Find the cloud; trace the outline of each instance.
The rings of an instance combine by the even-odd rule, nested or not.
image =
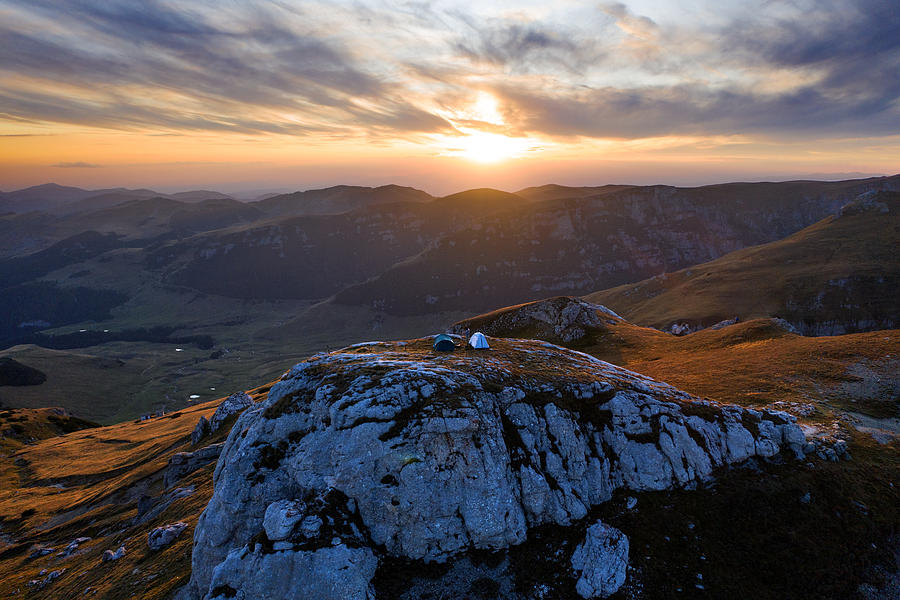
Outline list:
[[[628,139],[676,134],[795,136],[882,135],[900,132],[900,15],[895,0],[759,0],[744,2],[699,1],[699,9],[640,14],[624,3],[561,3],[531,12],[509,10],[487,3],[419,3],[381,4],[373,2],[240,3],[145,1],[0,0],[5,9],[0,31],[1,120],[20,123],[55,122],[174,135],[200,131],[333,138],[414,139],[424,133],[452,132],[454,127],[443,118],[481,89],[491,91],[500,99],[506,133],[552,137],[615,137]]]
[[[455,50],[462,56],[475,62],[510,68],[522,72],[532,72],[545,70],[549,67],[563,68],[572,72],[580,72],[586,64],[601,60],[602,53],[593,40],[588,39],[578,40],[571,32],[539,24],[499,23],[488,26],[476,25],[470,21],[471,35],[463,36],[454,43]]]
[[[51,167],[62,168],[101,168],[102,165],[84,162],[61,162],[56,164],[50,165]]]
[[[386,123],[398,130],[440,130],[448,125],[438,117],[426,118],[420,108],[411,105],[375,75],[359,67],[348,51],[274,9],[262,5],[250,8],[225,24],[216,22],[217,10],[189,11],[160,1],[95,3],[36,0],[23,9],[31,20],[43,18],[65,24],[69,32],[49,35],[43,29],[18,27],[9,20],[0,25],[0,36],[4,41],[0,69],[46,80],[43,88],[5,89],[2,105],[15,117],[119,128],[152,126],[249,133],[283,133],[293,135]],[[354,99],[362,99],[374,109],[352,108]]]

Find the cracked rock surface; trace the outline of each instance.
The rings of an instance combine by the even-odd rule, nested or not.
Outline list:
[[[756,411],[702,401],[672,387],[582,354],[544,342],[492,338],[492,350],[434,354],[429,338],[404,342],[370,342],[315,356],[293,367],[271,390],[266,401],[248,408],[234,424],[215,469],[215,491],[195,530],[191,583],[181,597],[212,598],[243,592],[245,597],[278,597],[282,593],[323,597],[367,598],[373,595],[370,581],[383,554],[431,562],[454,561],[471,549],[500,549],[525,542],[531,527],[547,523],[581,527],[590,508],[609,499],[615,489],[656,490],[690,485],[711,476],[715,468],[756,456],[769,457],[787,448],[799,454],[806,440],[791,416],[777,411]],[[285,590],[281,572],[292,572],[290,585],[317,587]]]

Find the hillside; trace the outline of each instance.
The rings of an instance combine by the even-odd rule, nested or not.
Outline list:
[[[900,193],[883,192],[868,195],[845,206],[836,214],[782,240],[736,251],[713,261],[657,276],[647,280],[586,295],[587,300],[608,306],[633,322],[662,329],[678,324],[683,328],[697,329],[736,317],[742,320],[764,317],[779,317],[789,321],[799,332],[810,335],[828,335],[867,330],[896,328],[900,322],[900,252]]]
[[[513,195],[492,190],[472,190],[428,202],[400,200],[369,206],[341,214],[286,217],[248,226],[217,231],[150,249],[147,261],[148,267],[161,270],[166,281],[193,288],[203,292],[237,298],[283,299],[320,299],[329,296],[352,284],[364,281],[432,245],[448,233],[473,224],[484,216],[522,204],[523,200]],[[400,199],[408,195],[401,187]]]
[[[457,310],[479,311],[554,294],[581,294],[639,280],[713,259],[745,246],[778,240],[803,228],[838,210],[842,205],[869,189],[894,188],[900,185],[900,177],[833,183],[737,184],[696,188],[649,187],[628,189],[592,197],[549,200],[484,218],[468,228],[446,234],[417,256],[394,266],[370,281],[342,290],[335,298],[336,303],[374,308],[396,315],[412,315]]]
[[[185,406],[192,395],[208,401],[222,388],[261,384],[303,356],[363,339],[414,337],[483,310],[558,293],[582,294],[604,287],[600,282],[634,281],[705,260],[809,225],[859,190],[896,185],[896,177],[831,183],[741,184],[695,188],[645,187],[599,188],[603,195],[537,200],[491,189],[477,189],[427,201],[400,199],[410,190],[396,186],[358,189],[385,201],[339,214],[271,217],[254,203],[244,204],[225,198],[188,203],[155,195],[86,214],[47,216],[36,213],[0,216],[0,230],[11,247],[32,251],[0,261],[2,347],[41,345],[55,350],[39,360],[48,382],[15,396],[0,387],[0,396],[16,406],[60,405],[78,415],[105,423],[146,413],[164,405],[171,410]],[[116,398],[109,396],[105,378],[77,378],[76,366],[84,355],[99,363],[125,362]],[[546,187],[527,194],[589,194],[596,189]],[[76,382],[82,393],[68,397],[56,381]]]
[[[613,598],[666,597],[676,586],[706,598],[749,594],[765,599],[796,597],[852,597],[863,583],[875,591],[885,585],[883,566],[891,570],[900,495],[890,483],[900,478],[900,442],[880,443],[853,428],[838,409],[808,398],[815,411],[802,411],[798,420],[817,449],[830,449],[836,437],[847,441],[852,459],[834,462],[811,453],[802,464],[782,455],[716,471],[715,479],[692,489],[616,493],[569,526],[530,525],[527,542],[505,549],[472,553],[470,559],[439,565],[384,555],[372,581],[378,598],[489,596],[496,584],[512,598],[542,588],[556,598],[577,598],[569,557],[585,535],[583,529],[598,519],[626,534],[631,543],[625,584]],[[230,426],[192,446],[188,436],[200,416],[211,417],[219,400],[145,422],[127,423],[45,439],[0,456],[0,587],[30,598],[80,597],[86,588],[103,598],[166,598],[189,580],[193,539],[201,513],[213,497],[241,485],[232,475],[220,475],[213,487],[213,462],[199,462],[198,469],[164,486],[169,461],[180,451],[201,453],[224,440]],[[472,446],[464,443],[471,427],[488,432],[489,415],[475,422],[459,402],[474,396],[448,392],[444,386],[498,379],[526,391],[524,403],[564,402],[562,416],[591,405],[586,398],[527,393],[529,387],[569,385],[598,376],[616,388],[642,382],[646,394],[696,402],[669,388],[537,343],[492,339],[493,350],[433,357],[428,340],[362,344],[298,365],[275,387],[250,390],[255,401],[266,403],[240,420],[228,444],[235,445],[244,435],[260,437],[292,428],[252,426],[278,422],[319,423],[319,408],[306,417],[301,382],[329,381],[317,398],[342,398],[353,406],[336,413],[350,430],[333,421],[324,430],[309,432],[307,444],[368,427],[372,436],[389,429],[395,444],[424,444],[383,461],[382,470],[401,460],[396,485],[386,476],[370,488],[386,502],[396,495],[404,509],[384,511],[385,520],[429,510],[435,497],[464,498],[436,484],[409,505],[402,493],[435,464],[452,477],[465,464],[459,457]],[[704,332],[680,338],[633,326],[601,312],[602,326],[587,329],[592,352],[602,349],[630,351],[632,364],[661,362],[655,353],[681,345],[666,366],[670,377],[688,370],[701,375],[715,344],[740,349],[761,362],[771,355],[771,344],[797,339],[811,345],[806,352],[830,343],[823,356],[851,355],[872,346],[873,334],[819,338],[754,333],[746,323],[727,336],[725,330]],[[257,488],[273,492],[279,471],[298,468],[293,456],[316,462],[318,453],[297,454],[303,437],[295,433],[282,444],[275,438],[250,447],[248,457],[263,451],[266,460],[253,472],[264,481]],[[405,396],[399,392],[412,372],[417,379],[437,377],[430,395],[415,411],[400,411],[407,425],[394,427],[387,416]],[[553,458],[578,439],[562,435],[558,422],[549,432],[546,461],[532,460],[535,470],[577,469],[580,463]],[[151,552],[146,542],[151,529],[182,521],[188,527],[166,548]],[[456,414],[440,430],[460,438],[445,455],[441,436],[414,435],[415,431],[427,432],[430,415]],[[771,379],[768,372],[748,370],[725,376],[712,370],[721,390],[748,377],[761,384]],[[221,572],[234,590],[270,567],[259,561],[257,570],[234,569]],[[794,409],[778,389],[770,396],[758,396],[754,404]],[[477,525],[475,504],[462,512],[473,520],[467,535],[490,535],[491,528]],[[124,558],[101,563],[102,552],[125,546]],[[329,529],[329,538],[354,536],[352,529]],[[266,538],[262,538],[253,560],[265,560]],[[812,385],[824,373],[800,368]],[[719,405],[710,405],[700,420],[715,418]],[[413,544],[420,534],[410,530],[402,543]],[[342,490],[357,479],[335,478]],[[557,474],[554,479],[565,492],[569,482]],[[89,537],[71,551],[64,549],[80,537]],[[297,577],[288,582],[315,582],[321,579]],[[480,383],[488,395],[502,390]],[[521,422],[521,440],[532,425]],[[699,352],[686,370],[682,362]],[[556,301],[560,313],[570,302]],[[54,548],[41,557],[39,547]],[[687,344],[715,333],[718,337]]]
[[[72,432],[100,427],[96,423],[68,415],[65,410],[57,408],[25,409],[6,409],[0,408],[0,453],[8,455],[26,445]]]
[[[783,322],[770,319],[756,319],[717,329],[708,329],[684,336],[677,336],[632,324],[603,307],[568,297],[559,297],[510,307],[460,321],[450,331],[484,331],[488,336],[541,339],[578,349],[604,360],[667,382],[693,394],[751,407],[775,406],[799,415],[810,409],[809,415],[833,415],[837,411],[848,411],[876,418],[895,419],[900,426],[900,331],[892,330],[817,338],[804,337],[790,331]]]

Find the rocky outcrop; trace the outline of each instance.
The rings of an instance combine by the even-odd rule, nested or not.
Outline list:
[[[570,345],[584,338],[589,331],[603,326],[604,320],[610,323],[618,322],[622,319],[608,308],[569,296],[560,296],[548,299],[507,308],[456,323],[450,329],[451,333],[464,334],[466,330],[480,331],[490,336],[513,337],[526,337],[545,340],[563,345]]]
[[[153,529],[148,535],[148,545],[151,551],[159,550],[169,545],[187,528],[187,524],[183,522],[179,522],[170,524]]]
[[[207,420],[205,416],[201,416],[191,434],[191,441],[192,445],[196,445],[206,436],[211,432],[209,420]]]
[[[571,560],[572,567],[579,576],[576,585],[576,591],[584,598],[605,598],[615,593],[624,584],[628,565],[629,543],[627,538],[621,531],[599,521],[587,529],[584,541],[576,548]]]
[[[293,367],[270,391],[267,400],[243,412],[232,429],[214,473],[215,491],[195,530],[191,585],[186,597],[231,597],[241,590],[246,597],[291,596],[364,598],[381,555],[440,562],[457,559],[471,548],[497,550],[525,542],[530,528],[546,523],[567,526],[580,523],[591,507],[609,499],[615,489],[652,490],[689,486],[712,475],[717,467],[756,456],[770,457],[787,447],[799,454],[806,440],[791,416],[775,411],[754,411],[702,401],[674,388],[582,354],[543,342],[495,339],[489,354],[433,353],[430,339],[391,343],[372,342],[313,357]],[[599,576],[586,572],[592,587]],[[592,541],[581,552],[594,553]]]
[[[110,549],[105,550],[100,561],[105,562],[115,561],[124,557],[126,553],[124,546],[120,546],[116,551],[108,550]]]
[[[223,443],[209,445],[194,452],[182,452],[174,454],[169,460],[164,475],[164,485],[165,489],[169,489],[182,478],[218,458],[225,444]]]
[[[237,392],[224,399],[212,417],[209,422],[209,427],[210,433],[216,432],[228,418],[243,411],[254,404],[251,396],[244,392]]]

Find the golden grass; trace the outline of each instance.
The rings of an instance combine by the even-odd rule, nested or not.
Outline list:
[[[606,332],[596,335],[583,350],[602,359],[671,384],[697,396],[748,406],[767,405],[778,401],[850,408],[882,417],[883,407],[852,404],[840,394],[838,384],[857,380],[847,369],[863,360],[877,361],[889,355],[900,356],[900,330],[879,331],[830,337],[805,337],[788,333],[766,318],[736,324],[719,330],[706,330],[680,337],[624,323],[609,326]]]
[[[779,241],[738,250],[712,261],[642,281],[588,294],[584,299],[607,306],[633,323],[664,328],[675,322],[708,325],[737,316],[746,319],[775,316],[786,313],[791,302],[814,302],[817,293],[824,289],[828,281],[856,277],[873,279],[896,278],[899,271],[896,249],[900,241],[900,212],[895,203],[890,214],[863,213],[839,218],[829,217]],[[875,297],[867,299],[879,306],[890,307]],[[885,288],[873,288],[873,293],[884,293]],[[839,312],[839,307],[832,307],[834,312]]]

